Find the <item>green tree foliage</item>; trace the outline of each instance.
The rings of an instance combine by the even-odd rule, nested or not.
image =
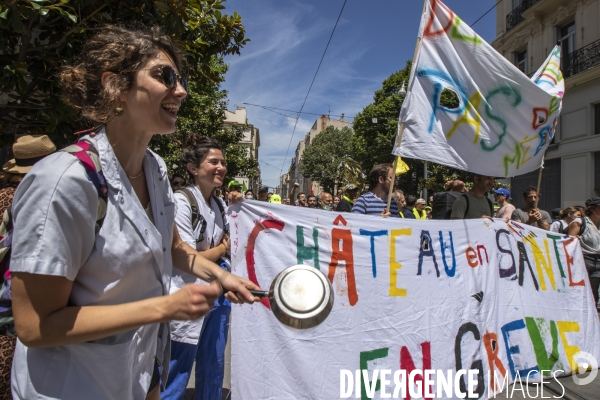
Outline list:
[[[404,97],[398,93],[403,83],[408,84],[412,63],[409,59],[403,69],[393,73],[383,81],[381,88],[374,92],[374,102],[366,106],[355,118],[353,126],[354,132],[352,147],[352,157],[361,164],[364,173],[367,174],[374,165],[382,163],[391,163],[395,160],[392,151],[398,128],[398,120]],[[440,191],[444,189],[444,184],[446,180],[464,176],[465,172],[428,162],[429,178],[425,183],[423,178],[424,162],[420,160],[410,159],[403,159],[410,166],[410,171],[397,177],[396,186],[402,189],[405,193],[414,194],[425,186],[431,191]],[[441,105],[450,108],[455,108],[459,106],[458,96],[450,90],[444,90],[441,95]]]
[[[217,84],[223,80],[223,69],[215,58],[228,54],[237,54],[247,42],[240,16],[234,11],[232,15],[223,14],[223,0],[13,0],[0,4],[0,93],[0,137],[5,143],[13,141],[15,133],[48,133],[58,145],[73,141],[72,131],[88,126],[78,118],[77,112],[59,101],[57,82],[57,72],[62,64],[76,62],[83,43],[101,24],[112,23],[143,26],[159,25],[180,44],[186,52],[190,66],[188,74],[190,82],[196,82],[195,88],[203,96],[219,96]],[[215,98],[212,103],[220,101]]]
[[[333,193],[334,187],[341,182],[343,169],[342,168],[344,160],[351,150],[353,133],[350,128],[344,127],[340,129],[329,125],[327,128],[318,134],[306,148],[303,153],[300,168],[302,174],[320,183],[324,190]]]

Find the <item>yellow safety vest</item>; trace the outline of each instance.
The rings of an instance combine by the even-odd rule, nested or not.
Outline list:
[[[415,206],[413,209],[413,213],[414,213],[416,219],[422,220],[426,220],[427,219],[427,215],[425,210],[423,210],[423,216],[421,216],[418,210],[417,210]]]

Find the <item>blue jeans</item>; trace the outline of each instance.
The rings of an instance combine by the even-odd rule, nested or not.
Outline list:
[[[205,318],[203,324],[198,343],[196,345],[173,341],[171,343],[171,360],[169,366],[169,374],[165,391],[161,393],[161,400],[178,400],[183,399],[190,376],[194,361],[196,361],[195,381],[196,400],[220,400],[221,396],[224,374],[224,356],[228,333],[231,304],[222,296],[216,301],[215,306]]]

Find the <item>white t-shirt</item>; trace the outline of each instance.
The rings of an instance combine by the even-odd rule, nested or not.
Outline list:
[[[117,159],[103,131],[94,138],[87,138],[98,151],[108,190],[108,205],[102,229],[95,235],[95,226],[99,197],[82,164],[72,154],[57,152],[38,162],[25,177],[17,189],[13,204],[14,226],[11,271],[64,277],[74,282],[68,303],[79,306],[108,305],[122,304],[164,295],[169,292],[172,264],[171,250],[173,235],[175,207],[164,161],[148,150],[143,162],[154,222],[150,221]],[[163,381],[168,371],[170,348],[168,324],[155,323],[98,340],[71,345],[36,348],[29,348],[17,340],[12,369],[12,387],[14,399],[45,399],[144,400],[149,387],[156,358],[164,366]]]
[[[177,213],[175,219],[182,240],[198,251],[205,251],[219,244],[224,234],[224,222],[219,208],[215,201],[215,197],[211,195],[211,203],[209,207],[198,188],[194,184],[187,187],[193,194],[198,204],[199,214],[203,216],[206,223],[206,228],[203,241],[196,243],[196,239],[200,237],[202,224],[200,221],[195,230],[192,230],[192,217],[191,206],[186,197],[180,193],[173,194],[177,205]],[[171,340],[196,345],[198,342],[204,318],[191,321],[171,321]],[[206,284],[207,283],[191,275],[177,269],[173,269],[170,293],[175,293],[188,283]],[[225,211],[226,207],[222,199],[217,198],[221,203]]]

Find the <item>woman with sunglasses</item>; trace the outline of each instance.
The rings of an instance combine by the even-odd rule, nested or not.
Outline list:
[[[186,187],[184,191],[175,194],[177,209],[175,221],[183,241],[196,249],[206,258],[227,268],[229,264],[227,257],[230,249],[227,220],[225,214],[226,206],[223,200],[213,194],[215,187],[222,187],[227,169],[220,144],[214,140],[191,133],[180,158],[187,171],[191,184]],[[224,371],[224,353],[229,324],[230,303],[220,297],[215,306],[205,318],[192,321],[171,321],[171,360],[165,392],[161,394],[161,399],[180,399],[184,397],[194,362],[196,362],[195,381],[197,398],[220,398]],[[171,293],[175,293],[189,283],[203,283],[199,278],[181,271],[174,271],[171,286]],[[198,215],[193,214],[193,206],[196,207]],[[198,221],[194,227],[194,220]]]
[[[247,289],[257,286],[223,270],[183,242],[174,223],[175,206],[164,160],[146,148],[153,134],[169,134],[175,131],[177,111],[186,95],[186,81],[179,75],[183,62],[180,54],[169,39],[156,28],[146,31],[133,31],[108,25],[89,39],[82,51],[81,64],[65,67],[60,76],[66,102],[80,109],[83,116],[99,126],[96,134],[84,137],[98,154],[108,193],[105,205],[78,158],[66,152],[58,152],[35,164],[15,194],[13,209],[15,227],[11,261],[13,308],[18,339],[13,363],[12,380],[13,397],[19,399],[159,399],[160,366],[164,383],[167,377],[170,347],[169,320],[196,320],[208,312],[223,289],[228,289],[227,298],[236,303],[255,301]],[[212,283],[208,285],[191,284],[169,296],[172,266]],[[100,229],[95,232],[97,214],[103,205],[107,213]]]

